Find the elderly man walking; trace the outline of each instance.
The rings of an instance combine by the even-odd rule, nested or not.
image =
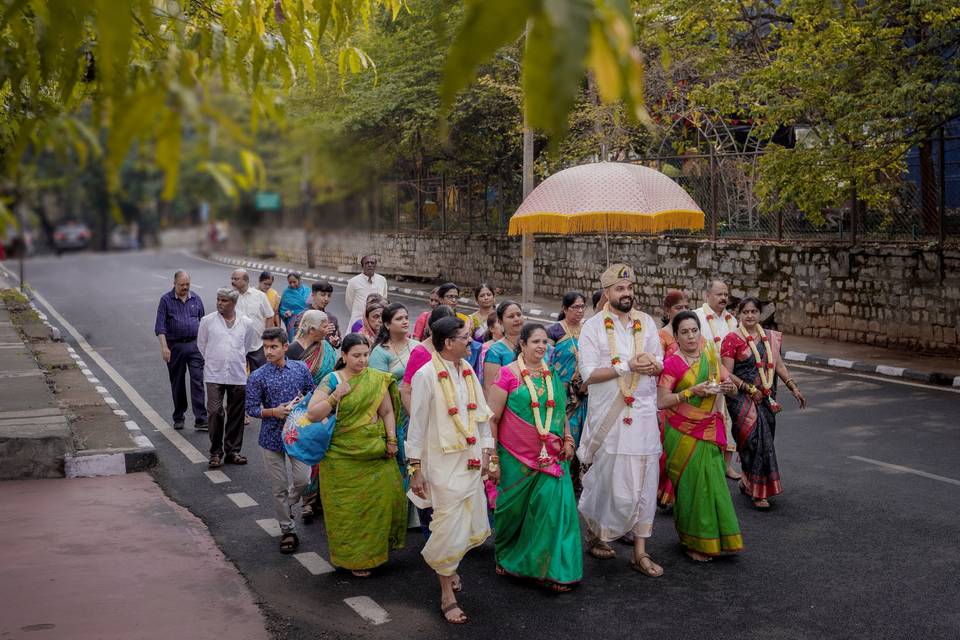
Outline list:
[[[231,275],[231,284],[238,292],[236,311],[250,320],[258,335],[251,349],[246,355],[246,360],[251,373],[266,363],[266,359],[263,351],[263,344],[260,334],[267,328],[271,328],[272,324],[270,320],[275,316],[274,311],[267,296],[261,290],[250,286],[249,275],[245,269],[235,269]]]
[[[705,292],[705,301],[703,305],[695,310],[700,324],[701,335],[719,354],[723,340],[729,333],[738,331],[738,320],[727,309],[729,298],[729,288],[723,280],[713,279],[708,282]],[[726,400],[723,394],[718,394],[715,400],[721,407],[726,433],[726,439],[727,447],[723,455],[726,467],[726,474],[729,479],[738,480],[742,477],[733,466],[733,454],[736,450],[736,442],[732,434],[732,420],[726,405]]]
[[[363,319],[366,309],[367,299],[370,294],[377,294],[386,300],[388,291],[387,281],[383,276],[375,272],[377,265],[377,257],[368,254],[361,259],[362,272],[348,281],[345,297],[345,303],[351,314],[347,327],[352,327],[357,320]]]
[[[219,468],[224,462],[241,465],[247,463],[247,459],[240,453],[243,440],[244,412],[246,381],[245,359],[258,335],[250,320],[235,312],[239,294],[234,288],[223,287],[217,291],[217,311],[206,315],[200,321],[196,344],[204,359],[204,381],[206,386],[209,421],[210,451],[209,468]],[[224,398],[227,402],[225,411]]]
[[[189,371],[190,401],[195,419],[194,427],[198,430],[207,430],[207,413],[204,401],[203,374],[204,362],[196,343],[200,320],[205,315],[202,300],[190,290],[190,277],[183,269],[174,273],[174,287],[161,297],[158,305],[155,324],[155,332],[159,340],[162,358],[167,365],[174,405],[173,417],[174,429],[183,429],[185,413],[187,409],[186,376]]]

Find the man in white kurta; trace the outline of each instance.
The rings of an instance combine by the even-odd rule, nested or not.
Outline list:
[[[656,405],[656,380],[662,368],[663,352],[655,321],[647,314],[633,310],[633,270],[624,265],[613,265],[600,279],[610,301],[603,309],[583,324],[579,340],[581,377],[589,386],[590,401],[578,455],[583,465],[591,465],[584,476],[579,509],[589,528],[589,552],[597,558],[609,558],[615,555],[608,542],[630,533],[634,536],[634,556],[630,566],[652,577],[662,575],[662,569],[645,553],[645,539],[651,536],[656,507],[661,446]],[[618,361],[614,363],[606,324],[607,318],[611,319]],[[642,344],[636,349],[634,322],[640,323]],[[626,396],[622,387],[628,387],[630,395]]]
[[[346,327],[348,332],[356,321],[363,318],[366,310],[366,302],[369,294],[377,294],[386,299],[388,292],[388,284],[385,277],[374,272],[378,263],[376,256],[368,255],[361,259],[362,272],[349,280],[347,286],[345,294],[345,304],[350,313],[350,317]]]
[[[455,592],[459,586],[458,566],[467,551],[482,544],[490,535],[486,498],[481,473],[489,464],[489,457],[495,446],[489,426],[490,411],[486,404],[476,375],[464,358],[469,353],[470,329],[459,318],[443,318],[431,326],[433,343],[438,353],[413,376],[410,418],[405,449],[411,474],[411,498],[419,508],[433,507],[430,536],[422,551],[423,557],[439,576],[442,591],[441,607],[447,620],[456,623],[466,622],[466,618],[456,601]],[[469,435],[459,431],[451,415],[453,407]],[[442,389],[448,382],[453,385],[453,404],[449,402]],[[475,417],[475,425],[471,428],[470,414]]]
[[[694,311],[700,322],[701,334],[708,345],[712,344],[719,357],[723,340],[729,333],[734,332],[738,329],[738,321],[727,309],[729,298],[729,288],[723,280],[711,280],[705,291],[705,303]],[[725,425],[727,448],[724,454],[727,476],[733,479],[739,479],[740,475],[732,466],[732,455],[736,450],[736,443],[732,434],[732,420],[727,409],[724,394],[719,394],[714,402],[719,402],[721,407]]]

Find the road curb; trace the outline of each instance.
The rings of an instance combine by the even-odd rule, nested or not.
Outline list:
[[[945,386],[960,387],[960,377],[941,372],[926,372],[907,368],[861,361],[854,361],[795,351],[788,351],[783,354],[786,361],[831,368],[842,369],[894,378],[904,379],[939,386]]]
[[[783,355],[786,361],[859,372],[941,386],[949,386],[960,388],[960,377],[942,372],[927,372],[889,365],[860,361],[854,361],[814,354],[792,351],[788,351]],[[265,269],[280,274],[289,273],[292,269],[245,259],[211,254],[209,259],[225,264],[248,268]],[[405,287],[389,286],[387,291],[425,299],[429,299],[429,292]],[[557,320],[559,314],[546,312],[534,308],[527,311],[527,316],[536,319],[544,319]],[[300,272],[309,279],[346,283],[347,279],[309,272]],[[469,300],[461,297],[460,302],[469,305]]]

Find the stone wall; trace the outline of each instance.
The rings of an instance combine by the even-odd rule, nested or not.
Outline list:
[[[790,333],[886,346],[907,347],[960,355],[960,248],[867,245],[847,246],[786,244],[619,236],[609,238],[610,260],[630,262],[638,272],[640,301],[647,311],[655,310],[667,288],[680,288],[690,292],[693,303],[700,304],[705,281],[715,276],[727,281],[734,296],[754,295],[776,304],[775,320],[781,329]],[[312,241],[316,266],[335,268],[357,265],[361,254],[378,253],[384,273],[452,280],[467,286],[486,281],[516,292],[520,279],[520,239],[496,234],[450,234],[444,235],[340,233],[316,234]],[[558,298],[568,290],[593,291],[607,260],[602,236],[538,236],[536,240],[535,276],[538,297]],[[301,233],[258,231],[240,250],[252,254],[268,252],[297,263],[306,263],[306,239]]]

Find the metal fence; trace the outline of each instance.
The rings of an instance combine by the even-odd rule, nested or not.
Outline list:
[[[908,169],[896,187],[897,193],[886,210],[870,209],[852,193],[845,205],[820,212],[821,220],[815,222],[790,203],[774,212],[765,212],[756,191],[758,164],[762,152],[699,154],[638,158],[630,161],[660,170],[681,185],[706,212],[705,229],[695,232],[676,230],[665,235],[717,239],[866,242],[960,241],[960,137],[943,137],[932,140],[933,173],[922,181],[918,151],[908,156]],[[508,182],[500,178],[483,180],[469,177],[452,178],[443,176],[380,183],[375,227],[379,230],[433,232],[505,232],[510,217],[521,202],[520,175]]]

